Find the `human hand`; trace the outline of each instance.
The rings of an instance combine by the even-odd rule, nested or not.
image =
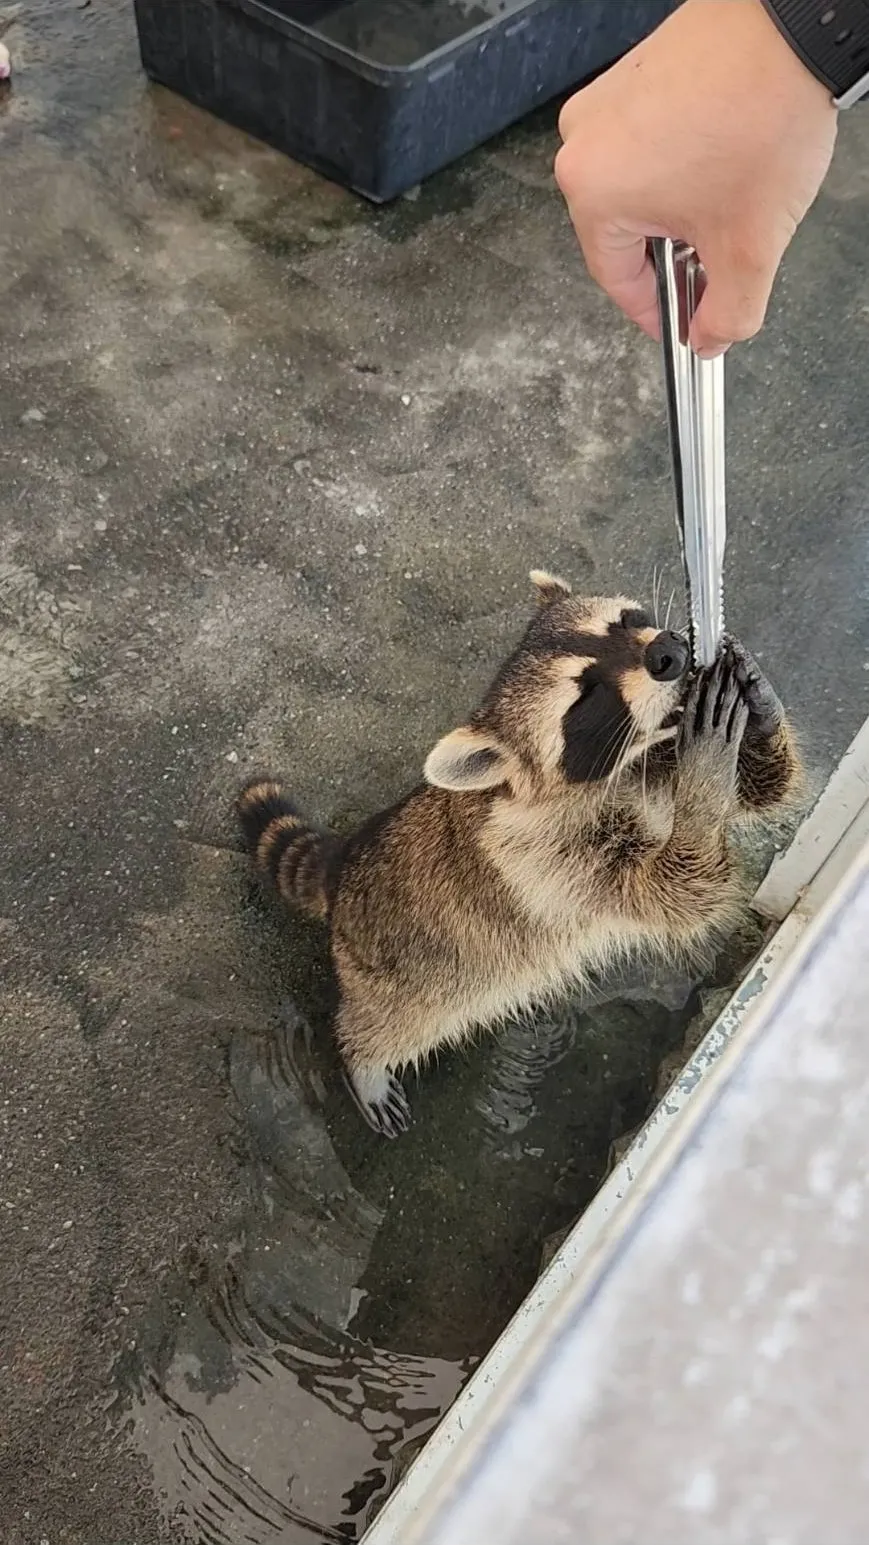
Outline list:
[[[564,105],[558,126],[563,142],[555,161],[555,177],[566,202],[590,273],[621,309],[649,335],[660,337],[654,268],[647,249],[647,238],[666,235],[695,247],[707,273],[707,287],[692,324],[690,340],[696,351],[708,358],[755,334],[762,325],[775,276],[785,250],[823,181],[835,146],[838,113],[826,88],[806,68],[757,0],[687,0],[650,37]]]

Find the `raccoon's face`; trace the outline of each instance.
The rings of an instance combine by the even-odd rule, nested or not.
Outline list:
[[[501,668],[481,706],[466,725],[443,738],[426,759],[425,776],[429,783],[458,792],[508,786],[536,797],[603,780],[631,764],[651,746],[673,737],[688,680],[690,652],[687,640],[679,634],[658,629],[649,613],[625,597],[585,599],[574,597],[564,582],[538,570],[532,573],[539,604],[519,646]]]

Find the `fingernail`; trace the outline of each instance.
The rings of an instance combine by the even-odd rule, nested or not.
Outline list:
[[[712,360],[721,356],[729,350],[730,344],[711,346],[697,350],[698,357],[705,360]]]

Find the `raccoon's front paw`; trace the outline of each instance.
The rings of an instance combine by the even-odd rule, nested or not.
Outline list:
[[[760,739],[770,739],[781,727],[784,720],[784,711],[780,700],[750,652],[734,636],[726,635],[723,648],[730,660],[749,712],[747,733]]]
[[[386,1067],[356,1067],[346,1069],[346,1077],[349,1089],[359,1110],[370,1127],[379,1134],[391,1139],[406,1131],[411,1123],[411,1113],[409,1103],[401,1083]]]
[[[690,688],[680,722],[677,746],[678,759],[682,776],[694,780],[707,798],[717,795],[724,804],[736,794],[739,750],[749,717],[749,708],[737,674],[737,667],[728,650],[724,649],[713,665],[698,672]]]

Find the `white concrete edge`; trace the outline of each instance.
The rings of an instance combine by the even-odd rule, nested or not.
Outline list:
[[[813,880],[828,857],[869,802],[869,719],[855,737],[807,818],[802,823],[793,841],[784,852],[776,856],[752,903],[755,910],[772,921],[781,922],[796,905],[800,895]]]
[[[812,923],[844,885],[869,833],[869,720],[829,782],[840,790],[815,827],[815,835],[804,848],[803,873],[813,871],[796,892],[793,906],[622,1159],[617,1164],[510,1322],[469,1380],[363,1538],[365,1545],[407,1545],[409,1531],[446,1467],[452,1463],[458,1445],[483,1426],[496,1397],[500,1406],[524,1365],[526,1351],[543,1321],[550,1319],[554,1307],[600,1247],[616,1216],[621,1216],[627,1198],[632,1198],[664,1144],[671,1142],[689,1099],[693,1108],[734,1035],[779,978]],[[827,791],[805,822],[813,822]],[[842,811],[851,812],[857,819],[843,820]],[[854,796],[862,788],[862,808]]]

